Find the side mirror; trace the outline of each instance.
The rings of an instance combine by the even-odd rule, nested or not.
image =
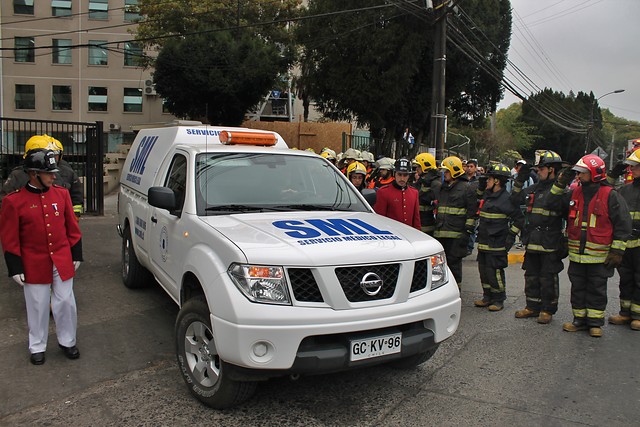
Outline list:
[[[162,187],[158,186],[149,188],[148,193],[148,203],[152,206],[172,212],[176,210],[176,199],[174,191],[166,187]]]
[[[373,189],[362,189],[362,194],[365,199],[369,204],[372,208],[374,206],[376,201],[377,195],[376,191]]]

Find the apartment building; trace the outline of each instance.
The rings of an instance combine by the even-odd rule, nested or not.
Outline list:
[[[137,0],[0,0],[0,45],[3,49],[0,64],[0,116],[5,117],[62,121],[103,122],[110,150],[133,137],[132,126],[173,121],[174,117],[163,110],[163,100],[156,94],[151,78],[151,70],[139,67],[137,60],[144,53],[132,34],[139,16],[137,12]]]

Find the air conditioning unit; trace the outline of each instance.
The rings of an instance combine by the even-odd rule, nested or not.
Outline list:
[[[145,82],[144,90],[144,94],[148,96],[156,96],[157,94],[155,87],[155,84],[154,84],[152,79],[146,79]]]
[[[109,123],[108,127],[110,132],[117,132],[121,130],[121,125],[117,123]]]

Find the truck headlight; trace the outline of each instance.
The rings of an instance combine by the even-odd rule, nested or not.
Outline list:
[[[228,271],[229,276],[240,291],[250,300],[254,302],[263,303],[287,305],[291,304],[283,267],[262,266],[254,265],[238,264],[234,263],[230,267]]]
[[[442,286],[448,282],[447,272],[446,257],[444,252],[431,256],[431,290],[435,289]]]

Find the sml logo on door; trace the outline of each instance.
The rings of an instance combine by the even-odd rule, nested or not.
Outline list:
[[[129,170],[126,177],[126,180],[135,184],[139,185],[145,169],[146,163],[153,147],[160,136],[145,136],[140,142],[134,158],[131,163]]]
[[[279,229],[286,230],[285,234],[297,240],[299,245],[308,245],[337,242],[385,240],[403,240],[390,231],[379,229],[372,225],[359,219],[341,219],[311,219],[302,221],[298,220],[284,220],[272,222],[272,225]]]

